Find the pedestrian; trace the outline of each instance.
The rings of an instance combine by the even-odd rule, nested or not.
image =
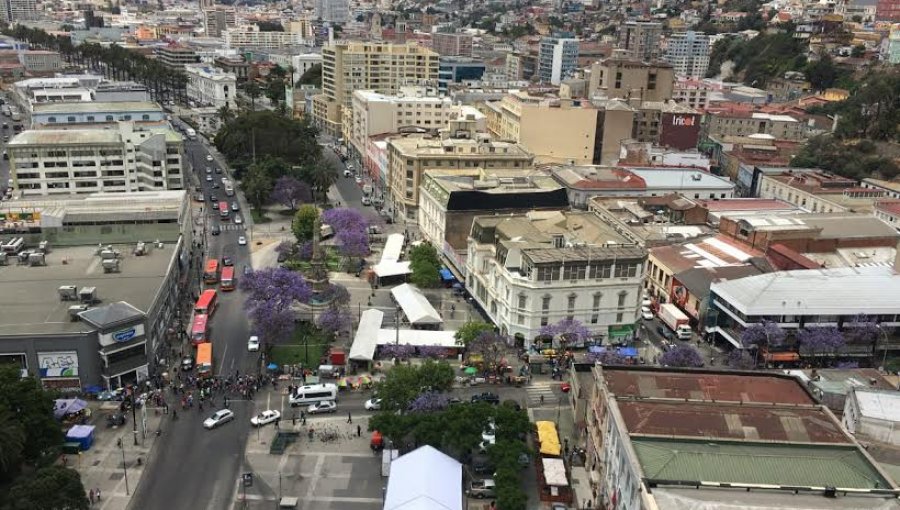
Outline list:
[[[98,502],[101,501],[101,492],[100,488],[96,488],[95,490],[96,498]]]
[[[90,505],[93,505],[95,500],[94,491],[92,488],[89,492],[89,499]]]
[[[349,411],[348,414],[347,423],[353,424],[352,423],[352,415]]]
[[[542,393],[540,396],[540,404],[543,405],[544,403],[544,396]]]
[[[275,424],[275,430],[279,430],[279,425],[280,419],[276,419]]]
[[[359,425],[357,425],[357,437],[361,437],[361,426]]]

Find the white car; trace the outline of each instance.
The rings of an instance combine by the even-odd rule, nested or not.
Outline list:
[[[310,405],[307,410],[308,414],[335,413],[337,410],[337,406],[336,402],[331,400],[321,401],[317,403]]]
[[[209,161],[213,161],[213,159],[212,155],[208,154],[207,153],[206,160]]]
[[[650,307],[648,306],[643,306],[641,309],[641,315],[644,320],[653,320],[654,316]]]
[[[490,444],[495,444],[496,438],[496,427],[494,421],[489,421],[482,433],[482,440]]]
[[[254,352],[259,351],[260,345],[259,337],[253,334],[248,341],[247,348],[249,352]]]
[[[207,175],[205,179],[208,182],[212,182],[213,180],[212,176],[211,175]]]
[[[276,410],[266,410],[255,416],[251,420],[251,425],[256,426],[263,426],[276,421],[281,418],[281,413]]]
[[[223,409],[217,411],[203,422],[204,428],[208,429],[212,429],[217,427],[234,419],[234,414],[231,410],[227,409]]]
[[[382,399],[377,397],[370,399],[365,402],[364,406],[366,410],[381,410],[381,405]]]
[[[238,215],[235,215],[234,219],[234,223],[237,224],[241,224],[243,223],[242,216]]]
[[[238,240],[238,244],[242,246],[246,245],[247,243],[246,237],[244,236],[239,236]]]
[[[346,177],[348,178],[352,176],[352,172],[349,170],[345,169],[343,172],[344,177]]]

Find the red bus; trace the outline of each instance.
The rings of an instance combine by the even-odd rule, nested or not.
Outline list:
[[[195,314],[202,315],[212,315],[216,309],[217,301],[217,292],[213,289],[210,289],[203,291],[195,306]]]
[[[208,315],[204,314],[195,314],[191,331],[191,342],[195,345],[209,341],[208,328]]]
[[[235,289],[234,266],[223,266],[221,274],[221,290],[226,291],[230,291]]]
[[[210,284],[214,284],[218,282],[219,278],[218,273],[219,261],[216,259],[207,259],[204,272],[204,282]]]
[[[226,220],[229,218],[230,211],[228,202],[222,201],[219,204],[219,213],[221,219]]]

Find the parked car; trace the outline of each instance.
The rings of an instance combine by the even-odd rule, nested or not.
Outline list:
[[[366,410],[381,410],[381,405],[382,399],[376,397],[370,399],[365,402],[364,406]]]
[[[650,308],[645,306],[641,308],[641,315],[644,320],[653,320],[654,316]]]
[[[367,206],[371,205],[371,199],[367,196],[363,196],[361,200],[362,205]]]
[[[248,352],[255,352],[259,351],[260,345],[259,337],[255,335],[249,338],[247,346]]]
[[[232,211],[238,211],[240,210],[239,203],[236,201],[235,201],[231,203],[231,207]]]
[[[194,364],[195,362],[193,357],[191,356],[186,356],[182,359],[181,366],[182,370],[185,371],[189,371],[193,369],[194,368]]]
[[[126,417],[124,413],[118,412],[107,415],[106,423],[108,427],[116,427],[124,425],[126,422]]]
[[[317,403],[313,404],[308,407],[307,412],[309,414],[336,413],[337,409],[337,405],[335,401],[329,400],[327,401],[321,401]]]
[[[665,340],[672,341],[675,339],[675,334],[664,325],[657,325],[657,331]]]
[[[234,413],[228,409],[223,409],[217,411],[204,421],[203,424],[204,428],[211,429],[215,428],[234,419]]]
[[[487,479],[483,480],[473,480],[467,493],[471,497],[479,498],[479,499],[495,497],[495,490],[496,486],[493,479]]]
[[[266,410],[251,418],[251,426],[263,426],[273,422],[278,421],[281,417],[281,413],[277,410]]]
[[[211,175],[207,175],[205,180],[208,182],[212,182],[213,179]]]
[[[495,467],[487,456],[483,455],[477,455],[473,457],[471,465],[473,471],[477,474],[483,474],[492,473],[495,471]]]
[[[212,208],[215,210],[218,210],[219,208],[219,203],[214,201],[212,204]]]
[[[473,395],[471,398],[471,402],[485,402],[497,405],[500,403],[500,399],[498,395],[488,392],[482,392],[484,393]]]
[[[343,176],[347,178],[352,177],[352,173],[350,170],[346,169],[343,172]]]

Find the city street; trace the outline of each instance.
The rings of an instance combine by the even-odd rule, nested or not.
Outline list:
[[[167,510],[205,508],[226,508],[232,500],[235,485],[243,466],[243,453],[253,409],[253,402],[229,399],[230,408],[235,412],[235,421],[213,430],[204,430],[201,422],[213,412],[208,407],[201,413],[196,410],[180,412],[177,420],[168,420],[163,426],[163,433],[133,501],[140,503],[133,508]],[[205,235],[209,257],[221,258],[226,253],[233,257],[237,275],[242,274],[243,265],[251,263],[247,246],[238,246],[238,237],[244,234],[243,225],[235,225],[232,220],[220,221],[218,212],[210,207],[209,196],[214,193],[222,200],[234,201],[236,197],[225,197],[223,186],[216,190],[205,179],[205,166],[221,166],[221,162],[207,162],[206,157],[209,152],[200,142],[186,141],[188,160],[194,169],[190,189],[193,195],[193,186],[201,183],[206,202],[193,202],[194,211],[199,214],[198,237]],[[257,373],[259,357],[255,353],[247,353],[247,340],[250,332],[241,294],[236,291],[219,293],[219,304],[211,322],[215,374],[223,375],[239,373]],[[213,236],[210,229],[220,224],[221,234]],[[217,181],[226,174],[213,174]],[[173,400],[169,406],[180,409]]]

